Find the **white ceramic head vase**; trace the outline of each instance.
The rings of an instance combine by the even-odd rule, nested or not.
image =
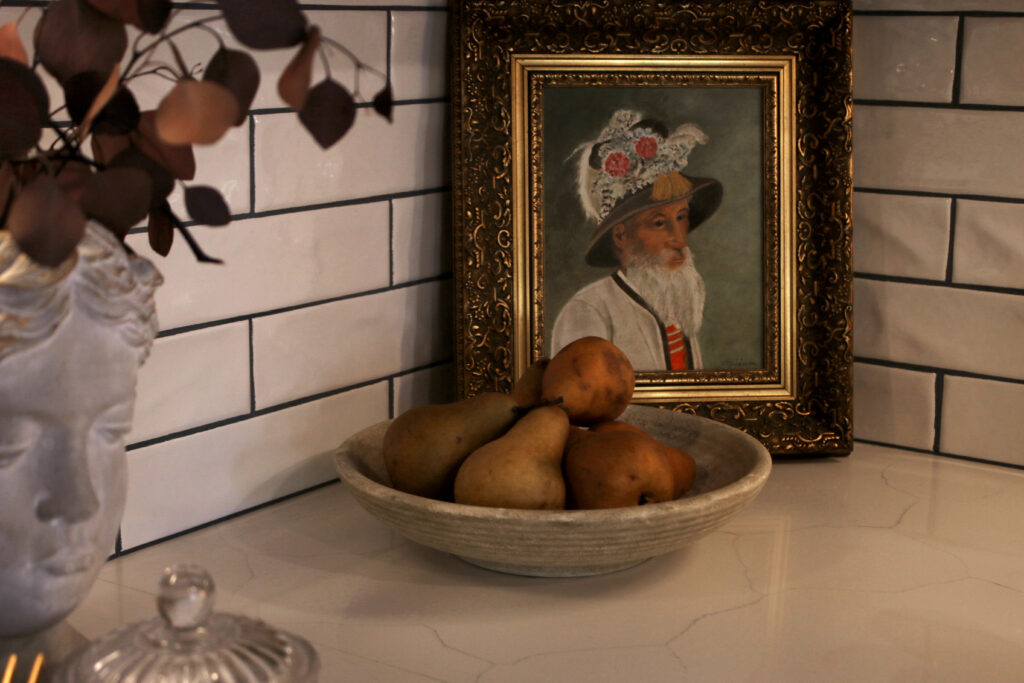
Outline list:
[[[55,269],[37,265],[21,252],[7,233],[0,230],[0,606],[0,639],[36,633],[60,621],[85,598],[107,556],[112,552],[125,501],[126,487],[125,436],[131,424],[138,368],[147,356],[157,329],[153,295],[163,278],[148,260],[129,254],[108,230],[91,223],[75,254]]]

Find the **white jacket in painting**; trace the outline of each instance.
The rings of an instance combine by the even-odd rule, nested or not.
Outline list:
[[[668,338],[665,326],[639,295],[629,285],[623,273],[619,271],[582,288],[567,302],[558,315],[553,328],[551,355],[576,339],[587,336],[596,336],[609,340],[623,351],[637,371],[662,371],[671,369]],[[687,369],[702,369],[702,361],[697,339],[686,337]]]

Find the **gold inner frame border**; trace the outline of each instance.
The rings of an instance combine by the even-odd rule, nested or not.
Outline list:
[[[701,402],[734,399],[787,402],[796,398],[796,134],[795,56],[672,56],[660,55],[512,54],[511,59],[512,236],[513,274],[513,371],[517,377],[543,352],[543,268],[544,240],[542,203],[543,175],[543,124],[541,113],[544,86],[564,84],[677,86],[682,85],[761,86],[764,93],[764,297],[765,325],[764,336],[765,368],[757,370],[712,370],[638,373],[633,402],[660,404],[673,401]]]

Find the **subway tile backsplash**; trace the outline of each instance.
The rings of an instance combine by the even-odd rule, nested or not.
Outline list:
[[[128,452],[129,491],[121,534],[122,546],[126,549],[156,540],[300,491],[335,478],[331,455],[344,438],[359,429],[388,417],[388,387],[385,381],[266,413]]]
[[[1024,17],[1011,18],[969,17],[964,20],[962,100],[966,103],[1019,106],[1024,105]]]
[[[1024,380],[1024,354],[1019,343],[1024,336],[1024,296],[1006,293],[862,279],[855,283],[854,312],[857,322],[854,349],[856,356],[941,368],[954,368],[966,372]]]
[[[396,104],[391,125],[364,106],[347,136],[331,150],[322,151],[278,97],[275,83],[290,51],[259,53],[263,78],[252,115],[219,146],[197,149],[197,183],[219,188],[235,216],[227,228],[189,228],[206,253],[226,261],[220,266],[197,263],[180,237],[168,258],[154,256],[143,233],[129,235],[129,246],[153,259],[168,281],[156,296],[162,332],[140,377],[137,415],[129,446],[130,486],[120,545],[126,551],[331,480],[330,452],[354,431],[416,405],[453,400],[449,178],[449,92],[446,0],[327,0],[307,9],[313,22],[391,78]],[[854,0],[855,438],[872,443],[1024,466],[1020,413],[1024,407],[1024,356],[1017,343],[1024,331],[1024,61],[1024,8],[1019,0]],[[207,58],[217,41],[206,34],[189,37],[180,47],[196,61]],[[353,88],[355,75],[346,57],[333,56],[331,76]],[[362,100],[373,96],[381,81],[364,72],[358,81]],[[179,22],[209,13],[201,3],[190,3]],[[2,7],[0,23],[16,19],[22,8]],[[20,30],[28,40],[38,12],[33,9]],[[160,92],[142,91],[143,105],[154,107]]]
[[[434,281],[257,318],[253,321],[253,349],[256,408],[264,408],[327,391],[340,386],[349,386],[398,374],[407,369],[436,363],[450,355],[451,338],[448,329],[452,320],[447,310],[451,292],[439,282]]]
[[[445,62],[447,11],[445,1],[404,0],[400,3],[325,2],[306,9],[310,20],[384,77],[365,70],[358,74],[358,100],[369,101],[390,77],[395,101],[392,124],[364,104],[348,134],[330,150],[321,149],[277,95],[277,80],[294,50],[257,52],[262,79],[250,116],[216,146],[196,148],[198,174],[190,184],[209,184],[222,192],[234,217],[229,227],[188,227],[202,251],[225,262],[221,265],[198,263],[180,235],[167,258],[154,254],[142,229],[128,235],[129,247],[153,260],[166,279],[156,296],[161,333],[140,375],[135,423],[129,438],[129,497],[121,532],[121,551],[129,550],[335,479],[330,453],[352,433],[414,404],[452,399],[451,274],[448,170],[448,87]],[[218,44],[207,32],[196,32],[178,43],[187,61],[205,61]],[[331,77],[356,91],[356,73],[347,57],[331,51]],[[167,86],[160,80],[139,90],[143,108],[155,107]],[[177,24],[211,15],[200,2],[180,11]],[[3,7],[0,20],[13,20],[21,9]],[[178,189],[171,207],[187,220]],[[319,61],[314,64],[313,83],[327,75]],[[229,47],[235,45],[222,26],[213,25]],[[29,39],[34,18],[20,28]]]
[[[947,271],[952,199],[939,197],[925,197],[858,192],[854,194],[853,208],[856,224],[854,239],[854,268],[856,272],[935,280],[943,280]]]
[[[854,395],[857,399],[854,405],[854,421],[857,431],[857,438],[869,441],[920,449],[931,449],[934,444],[934,422],[936,391],[936,374],[859,362],[854,365]]]
[[[1018,111],[864,105],[857,108],[855,101],[854,124],[854,163],[855,183],[861,187],[946,194],[1024,198],[1024,136],[1018,133],[1024,129],[1024,109]]]
[[[1024,204],[1001,202],[962,200],[958,202],[953,279],[958,283],[1024,290]]]
[[[854,66],[854,96],[861,99],[947,102],[951,100],[955,68],[958,19],[952,16],[918,17],[910,16],[863,16],[856,19],[853,44]]]
[[[1024,467],[1024,437],[1019,416],[1024,409],[1024,274],[1024,56],[1024,4],[1017,0],[854,0],[855,65],[854,126],[854,264],[855,438],[943,455],[972,458]]]
[[[429,102],[397,106],[394,111],[394,121],[390,123],[370,109],[360,109],[353,126],[353,134],[347,135],[329,150],[322,150],[291,112],[255,115],[255,210],[260,211],[419,191],[443,186],[448,181],[446,168],[448,133],[447,104]]]
[[[250,410],[251,398],[249,375],[249,326],[245,320],[158,338],[154,344],[150,357],[140,371],[133,427],[128,437],[129,443],[142,442],[218,421],[247,414]]]

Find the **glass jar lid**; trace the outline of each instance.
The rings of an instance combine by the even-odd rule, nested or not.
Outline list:
[[[307,641],[297,636],[273,629],[262,621],[235,615],[213,613],[214,583],[208,572],[196,565],[178,565],[165,570],[158,584],[157,608],[161,617],[131,625],[103,636],[65,661],[55,679],[59,683],[225,683],[316,683],[320,662],[315,651]]]

